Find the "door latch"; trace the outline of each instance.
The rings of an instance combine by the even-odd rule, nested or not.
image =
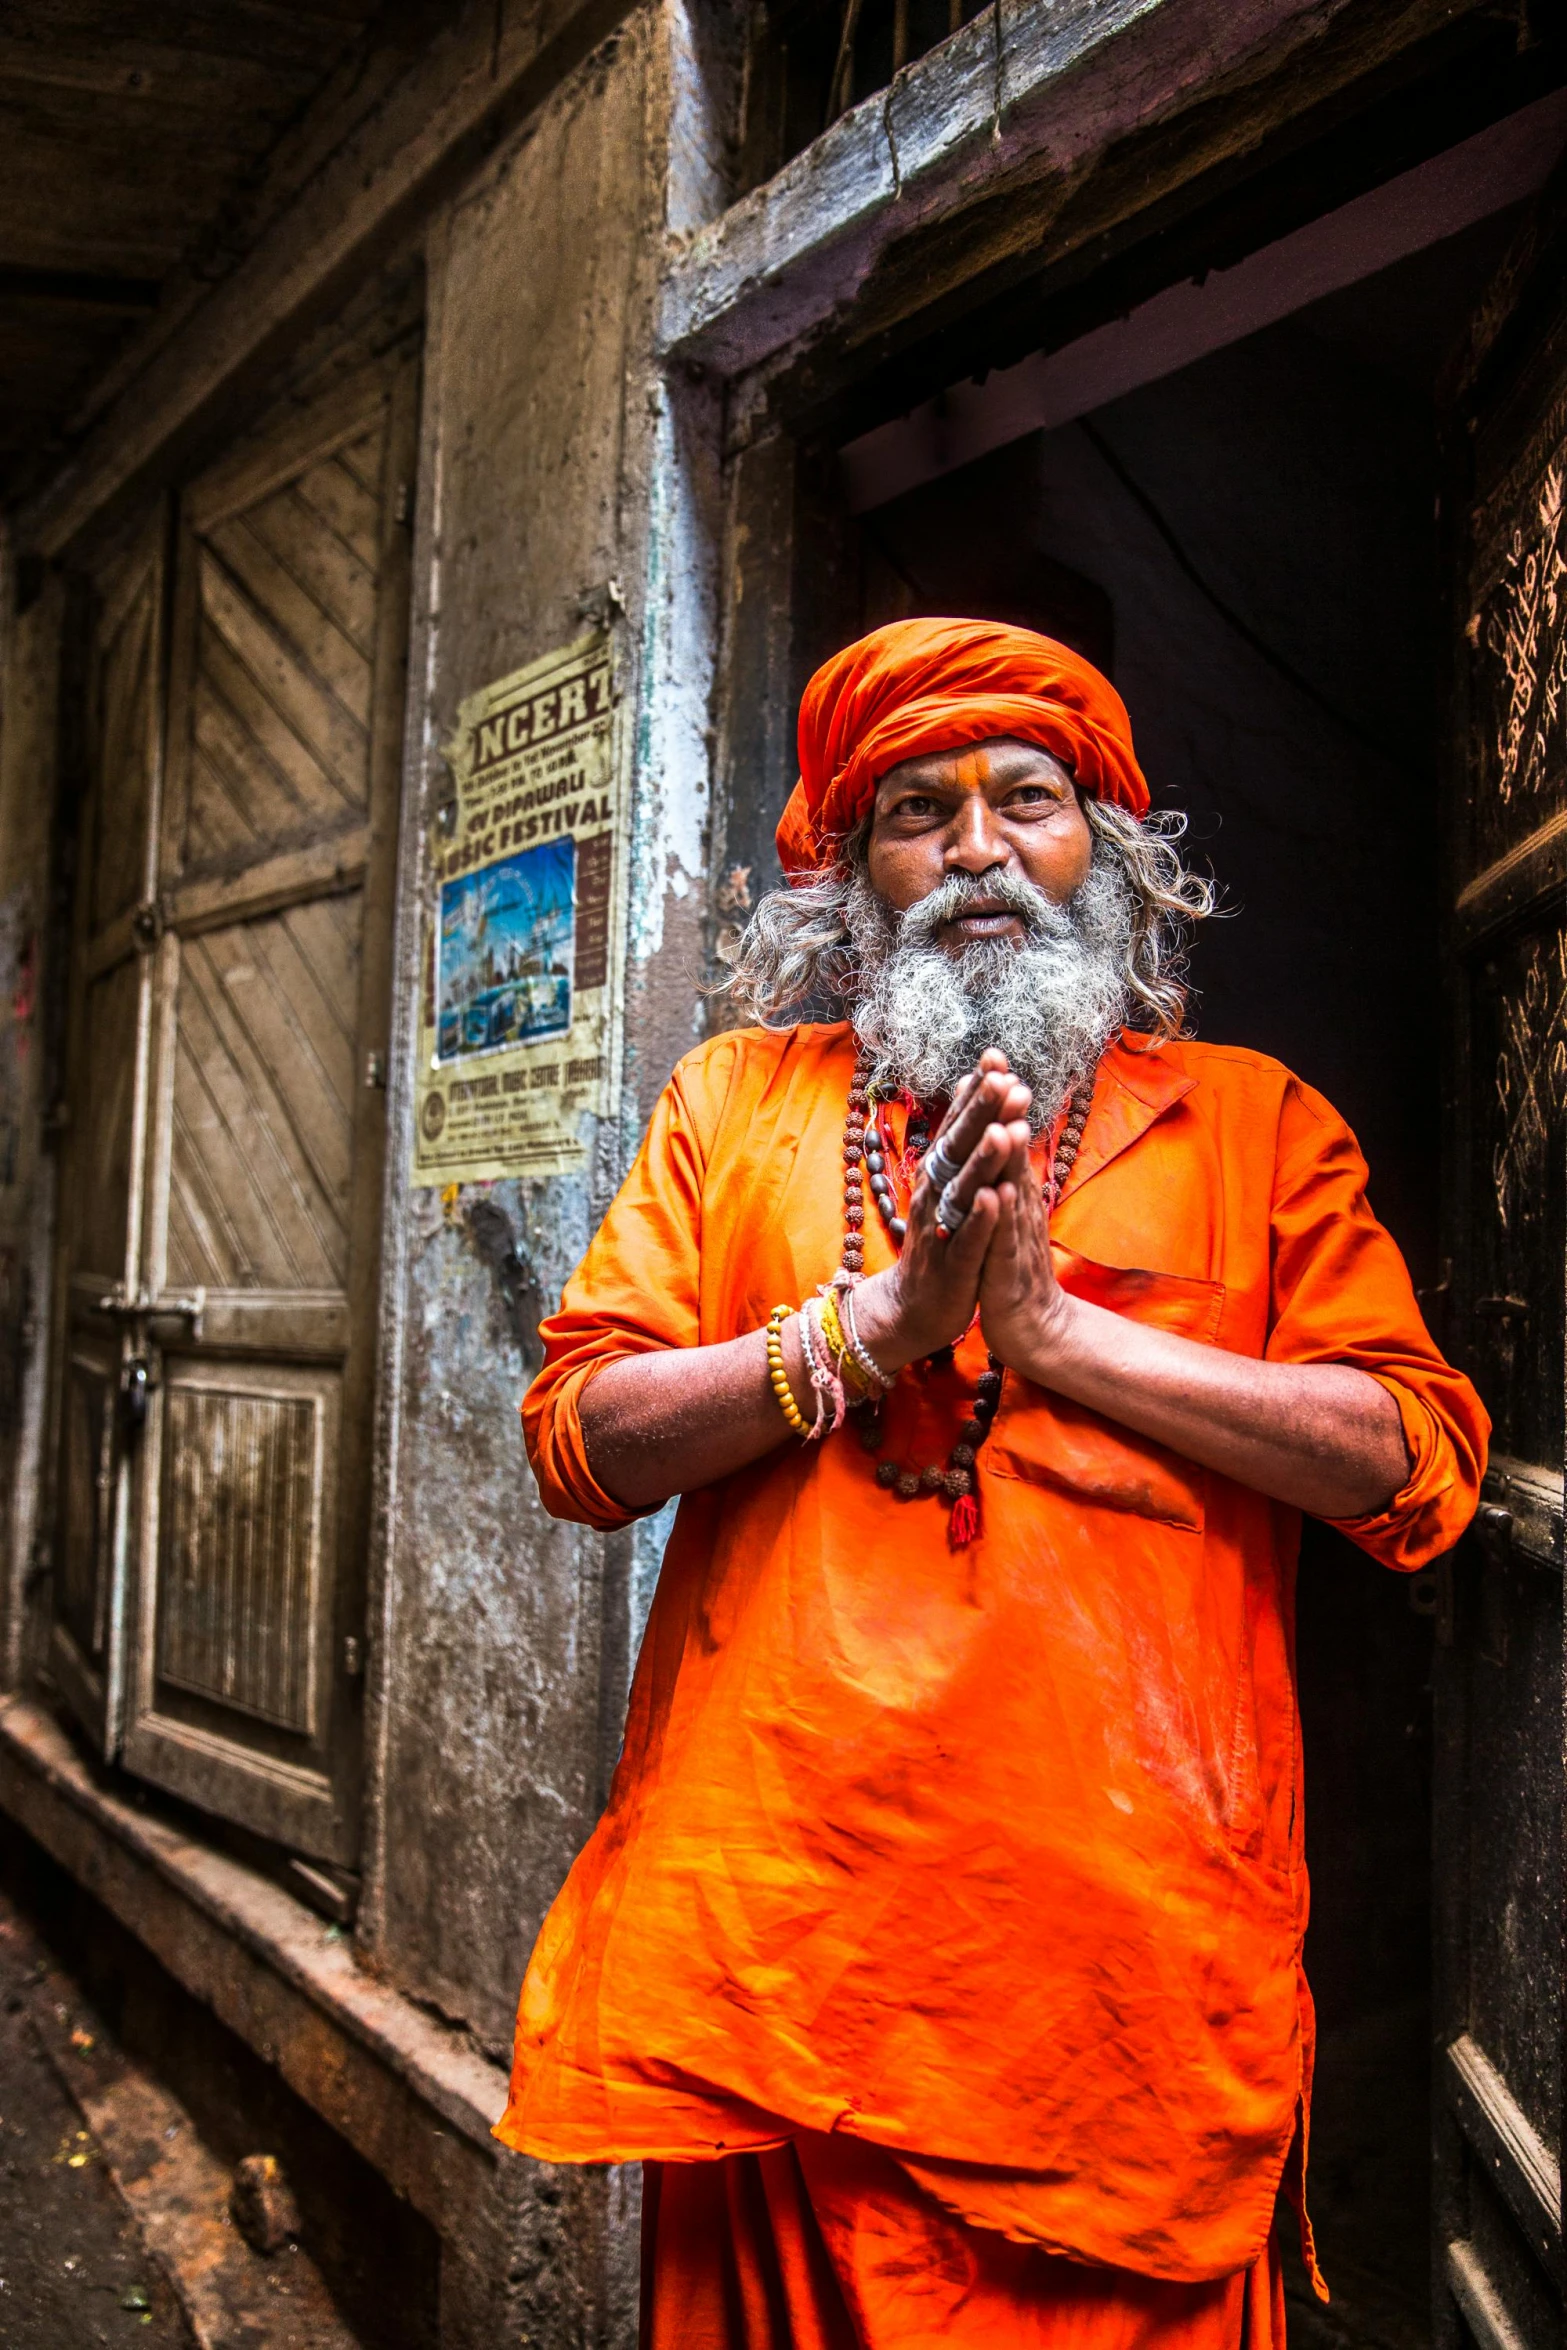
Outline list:
[[[134,1294],[127,1293],[124,1284],[117,1284],[115,1288],[96,1299],[96,1310],[119,1320],[142,1324],[155,1319],[183,1320],[189,1324],[192,1339],[200,1342],[206,1301],[205,1288],[199,1288],[188,1294],[169,1293],[154,1295],[144,1290]]]
[[[1480,1507],[1474,1521],[1476,1539],[1488,1565],[1501,1568],[1508,1563],[1512,1546],[1513,1514],[1507,1507],[1487,1502]]]
[[[146,1357],[136,1356],[124,1361],[121,1370],[119,1392],[121,1428],[124,1437],[129,1444],[139,1438],[146,1424],[151,1386],[150,1369]]]

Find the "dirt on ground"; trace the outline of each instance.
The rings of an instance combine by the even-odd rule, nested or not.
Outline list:
[[[95,2345],[139,2345],[141,2350],[191,2350],[191,2338],[171,2289],[149,2256],[104,2164],[102,2154],[44,2052],[27,2010],[35,1961],[30,1942],[6,1930],[8,1919],[0,1909],[0,2340],[8,2350],[92,2350]]]

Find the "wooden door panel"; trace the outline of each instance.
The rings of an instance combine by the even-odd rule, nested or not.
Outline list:
[[[1475,1371],[1492,1414],[1498,1451],[1528,1463],[1555,1464],[1561,1455],[1564,1300],[1560,1284],[1542,1276],[1559,1253],[1567,1219],[1567,929],[1555,923],[1514,931],[1477,956],[1470,980],[1469,1055],[1472,1077],[1474,1185],[1464,1287]]]
[[[379,555],[380,483],[385,448],[379,428],[373,427],[300,475],[293,492],[357,559],[368,575],[374,575]],[[371,622],[374,617],[367,604],[364,618]]]
[[[318,675],[278,611],[258,604],[209,547],[201,552],[201,661],[204,674],[215,670],[245,718],[256,750],[268,767],[288,776],[301,800],[295,823],[302,832],[363,810],[368,748],[365,726]],[[190,806],[194,824],[209,823],[197,773],[193,779]],[[271,836],[277,846],[289,835],[280,829]]]
[[[168,1267],[171,1284],[201,1283],[213,1288],[340,1289],[346,1278],[355,1040],[358,893],[343,899],[321,900],[184,942],[179,976]],[[332,995],[332,977],[343,973],[351,982],[346,992]]]
[[[1555,397],[1526,445],[1485,489],[1475,508],[1467,635],[1474,655],[1469,716],[1469,860],[1475,871],[1489,866],[1567,809],[1567,398]]]
[[[375,578],[301,502],[275,499],[253,513],[231,519],[213,532],[209,542],[225,572],[253,609],[267,615],[295,655],[363,730],[369,726]],[[330,570],[318,560],[321,547],[333,550],[338,558]]]
[[[62,1420],[62,1513],[56,1563],[55,1603],[57,1617],[84,1663],[100,1675],[105,1663],[108,1638],[115,1468],[114,1415],[120,1368],[118,1344],[79,1335],[73,1339],[65,1375]]]
[[[329,776],[261,690],[247,668],[216,631],[204,631],[195,690],[195,754],[191,769],[189,825],[182,862],[186,871],[266,851],[274,843],[309,837],[325,805],[337,822],[343,818]]]
[[[125,1764],[206,1809],[223,1812],[286,1845],[330,1859],[352,1860],[356,1825],[337,1785],[328,1750],[342,1386],[334,1369],[166,1357],[155,1434],[159,1470],[142,1536],[155,1568],[142,1585]]]
[[[236,1372],[182,1366],[170,1378],[165,1402],[156,1658],[157,1685],[241,1710],[308,1740],[320,1731],[318,1632],[330,1510],[328,1420],[335,1415],[335,1383],[295,1372]]]
[[[1466,2028],[1537,2135],[1555,2144],[1560,2116],[1562,1914],[1560,1856],[1562,1590],[1560,1576],[1516,1556],[1511,1548],[1486,1562],[1467,1629],[1472,1661],[1467,1745],[1471,1772],[1484,1793],[1472,1823],[1469,1881],[1471,1911]]]
[[[146,823],[156,728],[154,658],[157,639],[156,600],[161,591],[161,572],[149,568],[110,639],[100,646],[97,775],[101,779],[94,811],[90,921],[93,931],[100,932],[139,900],[145,889]]]
[[[76,1041],[77,1065],[71,1096],[71,1169],[75,1178],[72,1223],[72,1271],[97,1276],[99,1287],[110,1287],[125,1280],[132,1187],[131,1150],[135,1123],[138,1035],[143,977],[138,958],[127,958],[85,987]]]

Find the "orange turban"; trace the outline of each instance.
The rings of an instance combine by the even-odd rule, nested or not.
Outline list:
[[[776,832],[778,851],[786,873],[807,874],[830,861],[837,843],[868,813],[879,777],[907,759],[1004,736],[1038,744],[1071,770],[1079,787],[1140,815],[1150,805],[1147,785],[1136,759],[1127,709],[1107,679],[1086,660],[1058,642],[1028,630],[973,619],[913,619],[882,627],[836,654],[813,675],[802,700],[798,734],[800,775]]]

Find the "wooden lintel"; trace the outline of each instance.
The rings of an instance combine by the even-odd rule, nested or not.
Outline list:
[[[958,239],[957,269],[972,274],[981,235],[964,222],[1014,222],[1036,258],[1074,185],[1121,142],[1178,121],[1195,92],[1229,87],[1241,112],[1246,91],[1295,57],[1307,60],[1351,17],[1362,72],[1454,14],[1438,5],[1377,13],[1332,0],[1270,0],[1243,8],[1218,0],[1171,7],[1162,0],[1026,0],[996,17],[990,10],[904,70],[888,89],[864,100],[770,180],[693,237],[666,277],[659,325],[663,348],[731,375],[781,363],[853,308],[853,336],[865,335],[865,290],[895,248],[923,251],[915,237]]]

